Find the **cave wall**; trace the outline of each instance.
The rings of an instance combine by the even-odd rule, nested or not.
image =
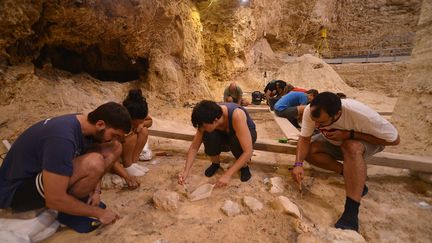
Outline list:
[[[401,141],[400,149],[412,153],[422,155],[432,155],[432,84],[432,0],[424,0],[422,5],[421,14],[417,28],[415,44],[410,62],[408,68],[408,75],[405,79],[393,114],[392,120],[396,125],[402,137],[408,138]]]
[[[255,43],[265,38],[275,52],[286,52],[290,55],[299,56],[308,53],[314,53],[320,38],[319,28],[322,24],[328,28],[327,35],[330,52],[332,56],[351,54],[344,52],[354,50],[400,48],[411,47],[414,39],[415,28],[420,11],[421,0],[382,0],[378,1],[372,0],[363,1],[345,0],[314,0],[310,1],[292,0],[281,1],[271,0],[251,0],[246,4],[233,0],[220,0],[216,1],[196,1],[201,15],[203,39],[205,54],[206,72],[211,79],[222,81],[228,81],[234,76],[246,70],[251,62],[245,55]]]
[[[51,0],[43,1],[19,1],[7,0],[0,3],[1,14],[0,23],[1,30],[0,45],[2,60],[10,65],[15,65],[37,59],[44,47],[53,48],[60,47],[82,56],[91,53],[90,57],[85,58],[87,66],[96,72],[101,71],[113,72],[118,71],[123,67],[126,71],[140,60],[145,60],[148,66],[142,74],[141,80],[143,88],[162,94],[161,98],[168,100],[183,99],[193,94],[200,95],[207,92],[206,83],[202,81],[202,71],[204,63],[200,31],[200,20],[191,1],[145,0],[133,0],[55,1]]]
[[[414,26],[418,19],[421,0],[368,0],[364,1],[344,0],[313,0],[309,1],[293,0],[251,0],[247,1],[231,0],[91,0],[58,1],[50,0],[28,1],[22,0],[2,0],[0,4],[0,62],[14,65],[33,60],[39,57],[43,48],[64,48],[85,57],[86,62],[82,69],[90,73],[116,73],[118,77],[123,72],[138,72],[142,87],[157,94],[168,101],[176,99],[185,100],[195,97],[211,96],[207,84],[217,81],[227,82],[237,75],[245,71],[256,61],[250,52],[257,43],[265,39],[276,53],[283,51],[291,55],[300,55],[314,52],[314,47],[320,39],[318,28],[323,24],[328,27],[328,42],[332,51],[371,48],[390,48],[403,47],[412,45]],[[147,65],[140,66],[136,64],[137,60],[143,60]],[[105,75],[93,75],[99,78]]]

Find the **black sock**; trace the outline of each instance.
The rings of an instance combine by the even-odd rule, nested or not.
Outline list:
[[[248,181],[251,177],[251,174],[248,166],[241,168],[240,171],[241,175],[240,176],[241,181],[244,182]]]
[[[346,197],[345,209],[342,215],[336,223],[335,226],[336,228],[353,230],[358,231],[358,215],[360,203],[348,197]]]
[[[205,171],[205,175],[208,177],[210,177],[214,175],[220,167],[220,164],[218,163],[212,163]]]

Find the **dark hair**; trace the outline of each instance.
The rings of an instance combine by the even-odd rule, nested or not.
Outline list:
[[[317,96],[319,94],[318,90],[314,89],[308,89],[310,90],[306,91],[306,94],[314,94],[312,95]]]
[[[321,113],[321,110],[323,110],[330,116],[334,116],[338,113],[337,112],[341,110],[341,100],[336,94],[329,92],[323,92],[319,94],[310,102],[310,108],[315,107],[315,109],[311,112],[312,116],[316,118],[320,117]]]
[[[203,100],[197,104],[193,109],[192,113],[191,118],[192,125],[196,128],[202,127],[203,123],[209,123],[207,124],[213,123],[214,120],[220,118],[222,115],[222,109],[216,102],[207,100]]]
[[[131,118],[126,108],[120,104],[113,102],[108,102],[98,107],[93,111],[88,114],[87,119],[91,124],[96,124],[97,121],[101,120],[105,122],[107,126],[116,129],[122,129],[125,133],[129,133],[131,129]]]
[[[335,94],[342,99],[344,99],[348,97],[343,93],[339,92]]]
[[[123,102],[123,107],[124,105],[127,109],[132,119],[144,119],[148,114],[148,106],[145,98],[143,97],[142,92],[140,89],[130,89],[128,95],[126,98]]]

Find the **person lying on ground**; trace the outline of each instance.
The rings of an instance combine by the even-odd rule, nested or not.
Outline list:
[[[148,105],[140,89],[133,89],[128,92],[127,98],[123,101],[123,105],[128,111],[132,120],[132,129],[130,133],[126,135],[121,156],[121,161],[116,161],[113,167],[113,172],[124,178],[129,188],[134,189],[139,187],[140,182],[134,177],[145,175],[145,168],[137,164],[138,160],[142,160],[143,149],[148,141],[148,136],[149,132],[148,129],[152,124],[152,119],[148,114]]]
[[[190,171],[201,143],[204,142],[205,152],[211,159],[212,164],[205,171],[206,177],[211,177],[217,172],[220,167],[220,153],[231,151],[236,160],[232,166],[217,180],[216,184],[217,188],[228,184],[233,174],[240,170],[240,180],[243,182],[247,181],[252,177],[247,163],[251,160],[253,149],[253,145],[256,141],[257,135],[254,123],[246,110],[242,107],[232,103],[226,103],[218,104],[212,101],[203,100],[194,107],[191,118],[192,124],[197,130],[187,154],[184,170],[179,175],[178,183],[183,184],[190,173]]]
[[[109,102],[102,105],[87,115],[81,114],[70,114],[46,119],[35,124],[23,132],[13,144],[0,168],[0,208],[11,208],[15,211],[21,212],[46,207],[71,215],[92,217],[98,219],[103,225],[115,222],[119,216],[114,211],[98,207],[100,200],[100,181],[105,172],[109,171],[114,163],[121,155],[122,147],[119,141],[123,141],[124,135],[131,130],[131,119],[127,110],[121,105],[113,102]]]
[[[365,184],[367,173],[365,159],[381,151],[388,145],[396,145],[400,143],[398,132],[394,126],[375,111],[358,101],[351,99],[340,99],[336,94],[329,92],[324,92],[317,95],[304,110],[301,133],[297,146],[296,159],[292,173],[294,180],[300,187],[304,176],[303,164],[304,160],[318,167],[336,172],[344,177],[346,194],[345,209],[335,226],[336,228],[347,229],[358,231],[358,216],[361,199],[367,194],[368,188]],[[312,136],[316,128],[321,131],[317,134]]]

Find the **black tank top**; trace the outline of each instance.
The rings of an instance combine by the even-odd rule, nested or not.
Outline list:
[[[247,119],[247,123],[249,130],[255,130],[256,128],[255,124],[248,113],[244,107],[237,105],[239,104],[233,103],[221,103],[221,105],[225,105],[228,109],[228,118],[230,134],[235,134],[235,133],[232,122],[232,117],[234,110],[239,108],[245,112]]]

